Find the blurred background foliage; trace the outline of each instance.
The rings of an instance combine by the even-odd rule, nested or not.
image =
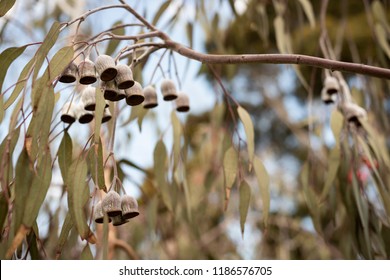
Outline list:
[[[193,81],[184,80],[189,90],[193,83],[206,83],[207,92],[199,97],[197,92],[189,92],[191,103],[203,107],[202,98],[210,98],[212,105],[179,118],[171,110],[146,112],[132,107],[130,118],[118,118],[115,157],[121,181],[135,184],[141,215],[120,227],[90,225],[97,244],[83,242],[68,210],[66,179],[62,179],[58,164],[53,155],[53,173],[49,191],[40,208],[39,216],[12,258],[53,259],[105,258],[118,259],[138,258],[145,259],[388,259],[390,254],[390,198],[389,113],[390,109],[389,84],[386,80],[348,73],[344,76],[351,88],[354,101],[367,110],[369,118],[357,132],[343,118],[334,105],[325,105],[320,97],[324,74],[321,69],[280,65],[215,65],[213,74],[207,66],[178,58],[179,69],[196,68],[197,73]],[[200,51],[214,54],[273,53],[283,52],[277,39],[278,27],[277,18],[281,20],[286,52],[322,57],[319,41],[321,33],[320,14],[322,1],[283,0],[171,1],[127,2],[164,32],[183,35],[173,38]],[[390,4],[388,0],[330,1],[326,14],[326,26],[336,59],[389,68]],[[91,8],[118,3],[114,1],[31,0],[16,4],[15,11],[1,18],[1,49],[42,40],[54,21],[70,21]],[[0,224],[2,231],[0,258],[4,257],[16,234],[17,215],[13,209],[22,195],[27,201],[35,198],[19,194],[15,187],[17,165],[23,158],[26,136],[23,127],[8,129],[11,114],[6,111],[1,127],[1,163]],[[247,154],[245,124],[240,121],[236,104],[221,89],[220,84],[250,115],[254,127],[255,153],[265,166],[266,172],[248,171],[252,155]],[[224,156],[232,144],[239,155],[237,177],[232,188],[228,207],[224,210],[225,200]],[[146,165],[141,157],[138,162],[130,158],[131,150],[125,147],[144,133],[146,124],[154,131],[152,147],[137,147],[154,160]],[[88,137],[95,129],[92,124],[86,133],[78,134],[76,127],[70,129],[73,150],[69,162],[86,154],[93,146],[82,152]],[[251,190],[249,210],[242,236],[240,230],[240,191],[244,177]],[[88,38],[108,28],[95,16],[83,22],[79,35]],[[156,60],[151,59],[136,68],[135,78],[146,86]],[[88,218],[97,199],[93,181],[88,180],[90,198],[84,209]],[[71,26],[55,44],[59,48],[68,45],[75,30]],[[110,124],[102,128],[103,159],[107,158]],[[107,163],[104,172],[105,185],[109,186],[113,167]],[[10,201],[5,198],[4,187],[6,172],[12,196]],[[51,144],[51,155],[62,152],[59,139]],[[107,45],[106,53],[116,53],[122,45]],[[117,18],[113,22],[132,23],[135,19],[128,17]],[[127,128],[137,120],[143,132]],[[7,150],[8,137],[16,148]],[[21,58],[35,55],[28,49]],[[30,166],[30,172],[39,171],[39,167]],[[132,35],[131,31],[121,29],[125,35]],[[88,165],[94,161],[85,156]],[[172,134],[167,141],[167,131]]]

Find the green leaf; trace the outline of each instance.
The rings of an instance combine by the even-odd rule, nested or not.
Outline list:
[[[83,260],[92,260],[94,259],[92,253],[90,249],[89,244],[87,244],[84,248],[82,252],[81,251],[80,259]]]
[[[58,161],[62,177],[64,182],[67,180],[68,176],[68,172],[70,167],[72,163],[73,148],[72,144],[72,140],[67,131],[65,131],[64,134],[63,138],[60,144],[58,151]]]
[[[12,8],[16,1],[17,0],[1,0],[0,5],[0,17],[2,17]]]
[[[69,171],[68,178],[69,185],[67,185],[68,191],[68,205],[74,222],[78,232],[83,240],[88,238],[89,234],[89,229],[85,215],[84,211],[84,207],[89,197],[89,190],[86,183],[87,171],[88,171],[87,164],[83,158],[79,158],[73,162]]]
[[[249,172],[251,169],[251,165],[253,160],[255,148],[254,145],[254,129],[253,125],[252,120],[248,112],[243,108],[239,106],[237,110],[240,118],[244,126],[245,131],[246,135],[248,153],[249,161]]]
[[[59,259],[60,255],[61,255],[63,248],[68,239],[69,234],[74,225],[70,211],[68,211],[62,226],[60,234],[56,248],[56,259]]]
[[[180,159],[181,143],[182,128],[181,125],[180,120],[179,120],[175,111],[172,111],[171,116],[171,120],[173,128],[173,151],[174,165],[174,169],[176,169],[176,167]]]
[[[242,236],[244,234],[245,224],[248,212],[250,202],[251,194],[251,189],[248,183],[244,180],[241,184],[239,190],[239,197],[240,195],[239,204],[240,222]]]
[[[166,1],[160,6],[153,19],[152,24],[155,25],[156,25],[161,17],[164,13],[165,11],[169,6],[171,2],[171,0],[168,0]]]
[[[48,149],[43,156],[42,159],[37,168],[37,172],[33,178],[31,187],[28,195],[28,199],[26,202],[23,219],[23,224],[27,227],[32,227],[38,215],[40,208],[44,201],[47,192],[51,182],[52,174],[52,165],[51,155]]]
[[[2,92],[2,88],[5,77],[9,67],[13,61],[17,58],[23,53],[26,48],[26,46],[21,46],[23,47],[12,47],[5,50],[0,54],[0,62],[1,60],[0,69],[0,92]]]
[[[34,177],[34,173],[32,169],[32,163],[31,163],[26,149],[23,149],[19,157],[16,165],[15,184],[15,200],[14,204],[15,216],[15,228],[19,228],[23,220],[25,209],[26,204],[29,199],[34,201],[34,198],[29,196],[30,191],[32,183]]]
[[[61,48],[53,57],[50,61],[48,67],[47,67],[45,75],[48,75],[48,80],[52,82],[55,78],[62,74],[73,58],[74,52],[73,47],[71,46],[66,46],[68,47]]]
[[[59,22],[54,22],[44,40],[38,50],[35,56],[35,62],[33,76],[33,80],[36,80],[37,77],[40,69],[44,63],[45,59],[48,54],[50,50],[54,45],[57,40],[60,31],[61,25]]]
[[[312,5],[311,4],[309,0],[299,0],[300,3],[309,21],[311,28],[315,28],[315,18]]]
[[[104,52],[105,54],[110,56],[113,55],[116,50],[118,46],[121,41],[119,40],[110,40],[108,44],[105,52]],[[121,35],[125,35],[125,30],[122,26],[122,28],[117,28],[112,31],[113,34],[123,36]],[[122,25],[124,23],[120,20],[118,21],[117,21],[113,24],[112,28]]]
[[[165,145],[163,141],[159,140],[156,145],[154,151],[154,170],[158,188],[160,191],[163,201],[167,208],[171,211],[173,210],[172,200],[170,194],[171,194],[169,188],[166,178],[167,170],[167,153]]]
[[[192,48],[193,48],[193,23],[191,22],[187,22],[186,27],[186,32],[187,38],[189,42],[189,47]]]
[[[95,111],[95,128],[94,139],[94,143],[97,144],[100,142],[100,132],[104,110],[106,105],[101,88],[99,86],[96,90],[95,98],[96,102]],[[115,113],[115,108],[114,110],[114,115]],[[116,106],[115,103],[114,106]]]
[[[92,179],[94,181],[95,185],[99,187],[99,189],[106,190],[104,175],[103,156],[102,144],[99,140],[98,144],[94,144],[89,150],[88,155],[88,164]]]
[[[260,159],[256,156],[255,155],[253,163],[254,169],[257,179],[260,190],[262,200],[262,204],[263,218],[264,224],[267,228],[268,222],[269,213],[270,205],[270,188],[269,190],[270,179],[268,173]]]
[[[225,153],[223,163],[224,174],[225,180],[225,188],[230,189],[233,185],[236,179],[236,178],[238,171],[238,157],[237,152],[232,145]]]

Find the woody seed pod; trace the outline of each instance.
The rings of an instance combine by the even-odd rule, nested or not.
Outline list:
[[[104,198],[102,202],[103,211],[105,211],[109,217],[114,217],[122,214],[121,205],[121,199],[119,194],[113,190],[110,190]]]
[[[102,206],[102,202],[100,201],[95,205],[94,212],[94,219],[96,223],[103,223],[104,221],[104,214]],[[108,220],[109,224],[111,222],[111,218],[109,217],[108,216]]]
[[[115,216],[111,219],[113,219],[113,225],[115,226],[119,226],[129,222],[129,220],[124,218],[122,215],[117,215],[119,216]]]
[[[135,82],[133,86],[131,88],[125,89],[126,99],[126,103],[131,106],[135,106],[141,104],[144,100],[145,99],[142,88],[141,84],[137,82]]]
[[[337,94],[329,94],[326,89],[327,88],[323,88],[321,91],[321,98],[324,103],[328,105],[331,104],[335,103],[337,100]]]
[[[115,64],[115,62],[113,58],[107,55],[101,55],[97,57],[95,65],[98,73],[102,81],[110,81],[114,79],[117,75],[117,70]]]
[[[61,121],[71,124],[71,123],[75,122],[75,121],[77,117],[76,110],[76,106],[78,106],[70,102],[66,102],[62,108]]]
[[[327,76],[325,79],[324,83],[324,87],[329,95],[336,94],[340,91],[340,85],[337,79],[338,78],[336,78],[332,76]]]
[[[90,60],[88,59],[83,60],[78,66],[79,80],[80,84],[82,84],[86,85],[95,83],[97,80],[96,75],[96,71],[94,63]]]
[[[190,110],[189,99],[188,95],[183,92],[181,92],[178,94],[178,98],[175,100],[176,106],[176,110],[179,112],[187,112]]]
[[[112,117],[111,113],[108,107],[107,106],[104,110],[102,119],[102,123],[108,122]]]
[[[360,127],[361,123],[361,120],[363,120],[367,118],[367,114],[366,110],[354,103],[349,102],[349,103],[344,104],[343,107],[342,107],[345,118],[347,119],[349,123],[353,123]]]
[[[118,90],[117,93],[117,95],[113,101],[119,101],[125,98],[126,98],[126,94],[125,94],[124,90]]]
[[[94,117],[94,114],[90,111],[88,111],[84,109],[84,105],[82,101],[80,101],[77,105],[76,109],[77,115],[77,116],[79,123],[84,124],[88,123],[92,121]]]
[[[126,89],[131,87],[134,85],[133,74],[129,66],[124,64],[121,64],[117,65],[117,70],[118,72],[116,77],[115,78],[117,84],[119,89]]]
[[[163,97],[163,98],[165,101],[169,101],[173,100],[177,98],[177,92],[175,84],[172,80],[168,79],[164,79],[161,84],[161,90]]]
[[[155,88],[153,86],[149,85],[150,86],[145,87],[143,91],[143,92],[145,99],[143,106],[146,109],[150,109],[155,107],[158,106],[158,102],[157,95]]]
[[[76,80],[78,69],[76,64],[72,61],[60,76],[59,81],[63,83],[72,83]]]
[[[113,101],[117,101],[118,91],[119,93],[117,86],[114,79],[110,81],[104,82],[103,80],[101,83],[101,87],[103,90],[104,97],[106,100]]]
[[[124,195],[121,199],[122,217],[126,219],[130,219],[135,217],[139,215],[138,204],[136,199],[128,195]]]
[[[81,101],[82,101],[84,105],[84,109],[90,111],[94,111],[96,106],[96,89],[95,87],[87,86],[81,93]]]

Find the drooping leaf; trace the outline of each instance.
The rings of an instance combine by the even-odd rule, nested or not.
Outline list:
[[[110,56],[113,55],[117,48],[120,42],[120,40],[110,40],[108,44],[105,52],[104,52],[105,54]],[[122,26],[122,28],[116,28],[111,32],[115,35],[125,35],[125,30]],[[114,23],[112,27],[114,28],[114,27],[122,25],[124,23],[120,20]]]
[[[253,162],[254,169],[257,179],[260,190],[262,202],[262,206],[263,216],[264,225],[267,227],[268,223],[268,219],[270,206],[270,188],[269,190],[270,179],[268,173],[260,159],[256,156],[255,155]]]
[[[251,189],[248,183],[244,180],[241,184],[239,190],[239,197],[240,195],[239,203],[240,223],[242,236],[243,235],[244,235],[245,224],[249,208],[250,201],[251,195]]]
[[[12,47],[5,50],[0,54],[0,62],[1,60],[0,69],[0,92],[4,91],[3,90],[2,88],[5,77],[9,67],[13,61],[17,58],[23,53],[26,48],[26,46],[21,46],[23,47]]]
[[[95,112],[95,128],[94,139],[94,143],[97,144],[100,142],[100,132],[104,110],[106,105],[105,100],[103,96],[103,94],[100,88],[96,88],[96,92],[95,97],[96,101]],[[115,113],[115,108],[114,110],[114,115]]]
[[[89,244],[87,244],[83,249],[81,253],[80,258],[82,260],[93,260],[93,256],[91,250],[89,246]]]
[[[159,140],[156,145],[154,151],[154,169],[157,186],[160,191],[163,201],[167,208],[171,211],[173,210],[172,200],[170,194],[169,186],[166,179],[167,169],[167,153],[165,145],[163,141]]]
[[[340,163],[340,156],[341,156],[340,152],[340,148],[337,146],[331,150],[330,155],[328,161],[328,170],[326,176],[325,183],[321,196],[320,200],[323,201],[329,193],[330,190],[338,172]]]
[[[344,121],[343,115],[336,109],[334,109],[331,114],[330,124],[332,132],[334,136],[336,142],[336,146],[340,145],[339,144],[340,138],[340,134],[342,130]]]
[[[311,217],[313,221],[313,224],[317,232],[321,232],[320,216],[320,212],[319,203],[315,193],[314,192],[310,185],[309,180],[309,171],[310,171],[308,162],[305,162],[302,168],[300,176],[300,179],[302,186],[304,197],[308,208],[311,214]]]
[[[58,161],[62,177],[65,183],[68,177],[68,172],[72,162],[73,149],[72,140],[67,131],[65,131],[64,134],[63,138],[60,144],[58,151]]]
[[[37,171],[33,178],[30,190],[28,196],[29,199],[26,202],[23,218],[23,224],[27,227],[32,227],[38,215],[40,208],[44,201],[47,192],[51,182],[52,174],[52,170],[51,166],[52,162],[51,155],[49,150],[47,150],[38,164]]]
[[[177,116],[176,112],[174,111],[172,111],[171,116],[171,120],[173,128],[173,151],[174,165],[174,169],[175,169],[180,159],[181,141],[182,129],[180,121]]]
[[[312,5],[311,4],[309,0],[299,0],[300,3],[305,13],[307,18],[308,18],[311,28],[314,28],[315,26],[315,18]]]
[[[87,171],[88,171],[87,164],[83,158],[77,158],[72,164],[68,174],[68,179],[69,185],[67,185],[68,193],[68,204],[70,212],[72,215],[72,219],[80,235],[83,240],[88,238],[89,234],[89,229],[85,215],[84,211],[84,207],[89,197],[89,190],[86,183]]]
[[[19,228],[23,220],[23,218],[27,201],[36,199],[33,197],[29,197],[30,190],[32,185],[32,182],[34,177],[34,173],[32,169],[32,163],[31,163],[26,149],[23,149],[19,157],[16,165],[15,184],[15,200],[14,204],[15,218],[15,227]]]
[[[189,47],[192,48],[193,48],[193,23],[191,22],[187,22],[186,27],[186,32],[187,38],[189,42]]]
[[[2,17],[12,8],[16,1],[17,0],[1,0],[0,5],[0,17]]]
[[[27,236],[27,241],[30,253],[31,259],[32,260],[38,260],[42,259],[39,253],[39,251],[37,241],[38,235],[33,229]]]
[[[62,73],[69,64],[73,58],[74,52],[74,51],[72,46],[67,46],[65,47],[60,49],[53,57],[50,61],[48,67],[47,67],[45,75],[48,75],[48,78],[51,82]]]
[[[231,146],[231,147],[227,149],[224,155],[223,166],[224,171],[225,189],[225,203],[224,208],[226,212],[228,205],[230,199],[230,195],[231,189],[236,179],[238,171],[238,156],[233,146]]]
[[[94,181],[95,185],[99,187],[99,189],[106,190],[104,175],[103,157],[103,153],[102,144],[100,140],[98,144],[94,144],[89,150],[88,155],[88,164],[92,179]]]
[[[375,20],[380,23],[385,27],[387,32],[390,32],[390,29],[386,14],[386,8],[384,7],[382,2],[378,0],[374,0],[373,2],[372,0],[371,6],[372,12]]]
[[[50,50],[54,45],[57,40],[60,30],[61,24],[58,22],[54,22],[44,40],[38,50],[35,56],[35,60],[33,76],[33,81],[37,78],[39,71],[43,64]]]
[[[156,25],[161,17],[169,6],[171,2],[171,0],[168,0],[166,1],[160,6],[155,15],[152,21],[152,24],[155,25]]]
[[[274,26],[276,39],[277,47],[279,51],[279,52],[283,54],[288,53],[287,51],[286,42],[285,25],[284,21],[282,17],[278,15],[274,20]]]
[[[229,189],[233,186],[234,182],[235,182],[238,171],[238,158],[237,151],[232,147],[230,147],[225,153],[223,163],[224,172],[225,180],[225,187]]]
[[[63,223],[58,241],[56,248],[56,259],[59,259],[62,252],[64,246],[68,239],[69,234],[74,225],[70,211],[68,211]]]
[[[382,49],[387,56],[389,59],[390,57],[390,45],[387,39],[388,37],[387,33],[385,29],[381,23],[376,23],[375,26],[375,33],[379,44]]]
[[[248,112],[243,108],[239,106],[237,110],[240,118],[244,126],[246,137],[248,153],[249,162],[249,172],[251,169],[251,167],[254,155],[255,148],[254,145],[254,129],[252,120]]]

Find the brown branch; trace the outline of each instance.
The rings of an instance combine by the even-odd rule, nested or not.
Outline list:
[[[208,64],[240,64],[257,63],[280,64],[295,64],[328,69],[332,71],[339,71],[367,75],[381,78],[390,79],[390,69],[361,64],[340,61],[298,54],[251,54],[229,55],[222,55],[204,54],[191,49],[173,41],[166,41],[166,46],[172,50],[186,57]]]

